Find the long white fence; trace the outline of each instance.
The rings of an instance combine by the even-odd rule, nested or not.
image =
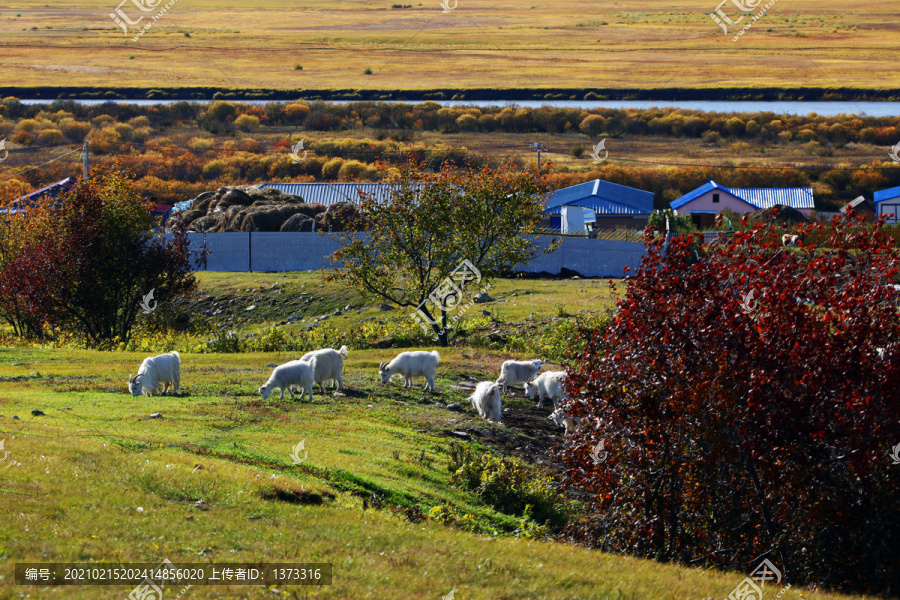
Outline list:
[[[334,235],[314,233],[257,232],[253,233],[192,233],[188,235],[192,251],[208,250],[205,270],[238,272],[255,271],[299,271],[316,270],[333,266],[329,256],[340,247],[339,239]],[[539,255],[527,264],[518,264],[514,270],[532,273],[545,272],[557,274],[566,269],[591,277],[621,277],[627,265],[634,271],[638,267],[645,250],[643,243],[595,239],[563,237],[558,249],[552,253]],[[549,246],[552,237],[536,236],[535,245],[542,250]]]

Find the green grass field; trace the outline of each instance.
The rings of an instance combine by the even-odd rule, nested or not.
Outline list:
[[[62,0],[38,5],[17,0],[0,11],[0,33],[3,39],[4,86],[174,87],[195,86],[292,89],[371,89],[605,87],[617,88],[816,87],[897,88],[900,74],[892,53],[900,41],[893,4],[885,0],[830,3],[808,0],[779,1],[736,43],[730,38],[748,19],[724,33],[708,15],[718,7],[715,0],[570,3],[563,1],[502,0],[489,3],[460,0],[452,12],[443,12],[438,0],[395,5],[389,0],[356,0],[337,3],[311,0],[290,3],[262,0],[249,4],[231,0],[179,0],[135,43],[132,34],[158,12],[141,13],[130,1],[121,8],[130,19],[145,18],[126,35],[108,15],[118,7],[115,0]],[[736,20],[738,12],[730,4],[722,9]]]
[[[492,380],[507,354],[463,347],[444,349],[435,394],[379,384],[378,364],[397,350],[352,350],[345,364],[345,394],[316,395],[313,402],[258,398],[256,390],[270,374],[266,364],[294,358],[287,354],[182,354],[182,393],[176,397],[132,398],[124,382],[145,354],[20,346],[0,348],[0,438],[8,455],[0,464],[2,499],[0,506],[0,598],[123,598],[131,587],[26,587],[12,585],[13,563],[30,561],[147,562],[332,562],[335,576],[330,587],[277,587],[285,598],[441,598],[456,588],[456,599],[723,598],[745,577],[609,555],[563,543],[516,538],[517,519],[484,505],[478,496],[450,485],[446,467],[452,431],[474,431],[472,443],[481,451],[502,452],[504,448],[529,447],[539,469],[552,439],[521,425],[547,414],[519,395],[505,398],[507,427],[487,426],[470,410],[452,413],[444,405],[465,400],[466,393],[450,388],[466,376]],[[576,311],[610,303],[589,288],[606,282],[573,280],[553,281],[498,281],[495,295],[508,300],[510,322],[537,310]],[[230,293],[286,279],[278,274],[201,274],[201,286],[208,293]],[[449,503],[472,517],[473,532],[446,527],[430,519],[410,523],[402,509],[417,505],[422,510]],[[240,598],[270,595],[263,587],[191,587],[182,598]],[[782,598],[832,598],[830,594],[790,589]],[[316,290],[323,303],[344,302],[327,286]],[[271,498],[295,493],[322,504],[293,503]],[[291,275],[286,285],[315,285],[314,275]],[[384,508],[363,510],[362,497],[384,497]],[[306,459],[295,466],[291,450],[303,440]],[[532,288],[527,301],[511,302],[522,288]],[[352,318],[344,317],[343,327],[354,327]]]

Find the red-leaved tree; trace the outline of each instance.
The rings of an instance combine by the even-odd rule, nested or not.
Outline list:
[[[149,210],[153,206],[136,193],[129,178],[120,172],[100,170],[90,181],[81,181],[72,191],[61,196],[59,201],[44,201],[11,218],[21,220],[21,224],[9,222],[3,230],[7,235],[0,273],[0,313],[17,327],[19,334],[40,334],[49,324],[82,336],[90,345],[103,346],[128,341],[145,297],[153,290],[153,298],[144,305],[152,309],[156,302],[166,302],[193,291],[195,282],[186,234],[179,232],[169,241],[155,234]]]
[[[760,223],[717,243],[702,245],[698,236],[677,236],[665,245],[658,231],[648,230],[648,254],[629,283],[614,324],[606,332],[585,332],[586,346],[574,359],[570,377],[570,411],[585,420],[558,453],[568,466],[567,483],[592,491],[592,516],[573,525],[573,531],[601,549],[749,573],[766,556],[793,582],[895,593],[900,589],[900,467],[890,456],[900,451],[900,296],[892,286],[898,274],[898,251],[879,225],[867,226],[855,218],[845,223],[834,220],[828,242],[818,247],[785,248],[775,227]],[[800,227],[801,236],[821,226]]]

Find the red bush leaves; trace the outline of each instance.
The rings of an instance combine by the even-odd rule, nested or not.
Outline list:
[[[790,581],[895,591],[900,581],[900,523],[895,498],[900,467],[892,465],[888,452],[900,439],[900,322],[897,291],[892,287],[900,265],[894,243],[877,227],[867,227],[856,220],[835,224],[827,247],[782,248],[776,230],[761,223],[720,243],[703,246],[692,236],[674,237],[664,253],[662,239],[649,242],[648,254],[629,286],[615,323],[605,334],[587,333],[588,345],[576,359],[571,379],[572,411],[597,426],[583,427],[560,453],[570,468],[568,482],[593,491],[595,516],[579,524],[577,532],[604,549],[744,571],[766,554],[783,566]],[[589,454],[602,439],[609,458],[598,464]],[[800,236],[818,225],[796,231]]]

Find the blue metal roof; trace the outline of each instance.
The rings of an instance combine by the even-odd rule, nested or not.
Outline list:
[[[788,206],[797,209],[814,209],[813,188],[724,188],[711,179],[710,181],[670,203],[671,208],[678,209],[707,193],[713,190],[720,190],[758,209],[769,208],[777,204]]]
[[[306,203],[316,203],[328,205],[340,202],[351,202],[357,204],[361,202],[360,191],[375,198],[379,202],[388,199],[393,192],[400,188],[400,184],[373,182],[351,183],[278,183],[269,182],[258,185],[258,189],[272,188],[288,194],[301,196]],[[420,189],[425,184],[417,184],[416,188]]]
[[[649,215],[653,210],[653,193],[597,179],[556,191],[549,195],[544,213],[553,212],[561,206],[576,206],[593,210],[599,215]]]
[[[896,187],[887,189],[883,190],[874,192],[874,200],[876,204],[883,201],[887,200],[891,200],[900,197],[900,187]]]
[[[796,209],[814,209],[813,188],[731,188],[729,192],[760,209],[769,208],[777,204],[786,206]]]

